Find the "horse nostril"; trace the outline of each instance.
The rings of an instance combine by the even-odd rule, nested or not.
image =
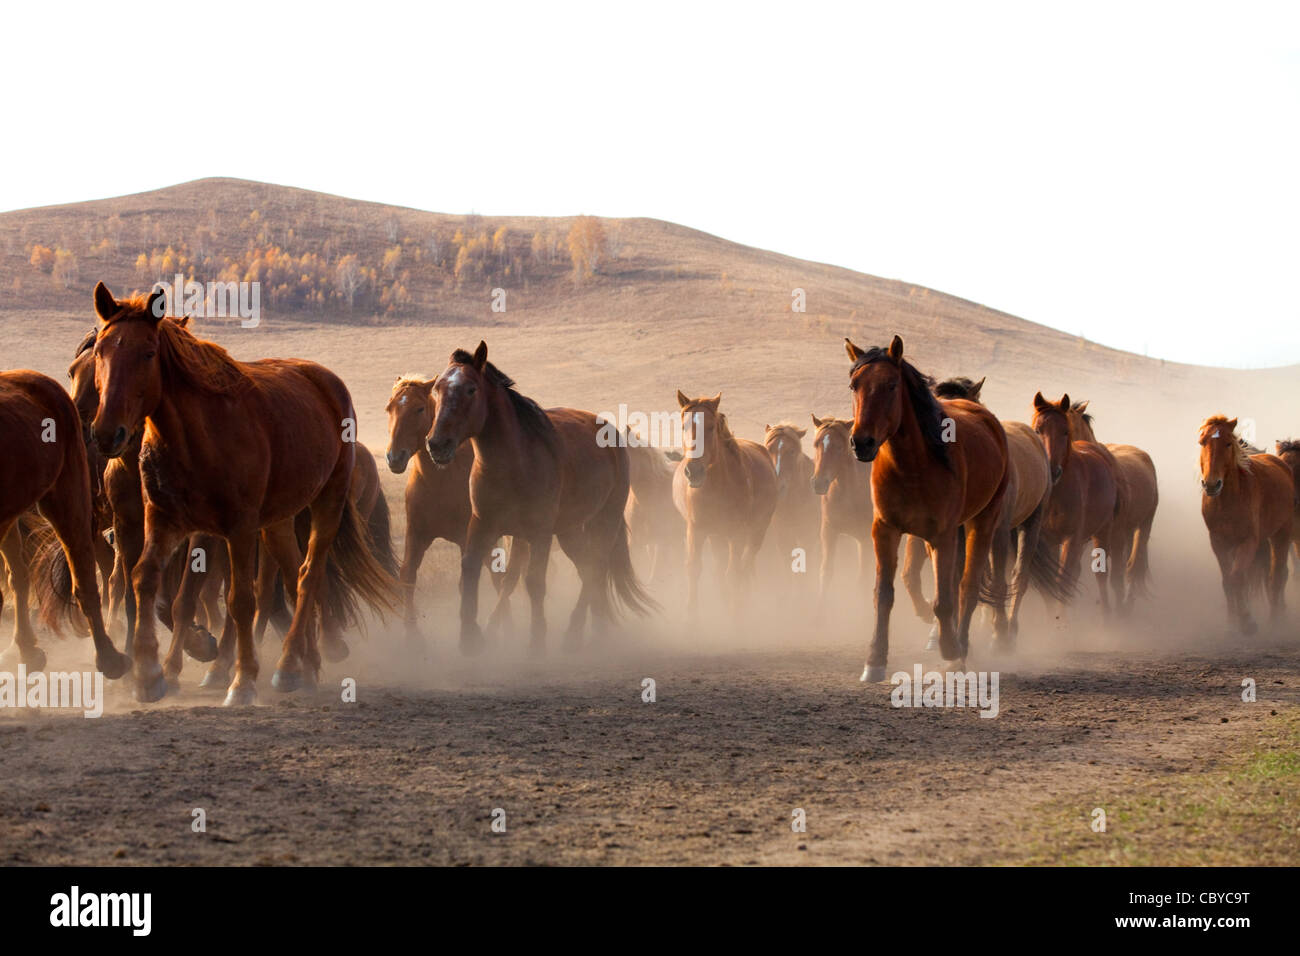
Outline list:
[[[127,431],[125,426],[119,426],[114,434],[113,445],[114,448],[119,448],[127,441]]]

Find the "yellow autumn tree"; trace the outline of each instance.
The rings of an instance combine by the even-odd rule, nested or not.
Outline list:
[[[569,231],[567,242],[572,262],[575,280],[581,281],[596,274],[601,264],[605,241],[604,228],[596,217],[579,216],[574,222]]]

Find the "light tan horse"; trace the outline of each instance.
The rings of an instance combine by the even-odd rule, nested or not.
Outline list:
[[[661,450],[629,436],[630,488],[625,513],[631,549],[650,554],[650,566],[646,581],[652,583],[658,580],[670,562],[675,569],[681,566],[685,523],[673,504],[673,468]]]
[[[821,557],[819,580],[818,613],[824,612],[827,591],[833,575],[835,552],[839,536],[847,536],[857,541],[859,580],[864,591],[870,584],[871,529],[873,517],[870,464],[859,462],[853,454],[850,443],[853,424],[851,420],[829,417],[821,419],[812,414],[814,428],[814,469],[811,484],[813,492],[821,498],[820,531]]]
[[[778,500],[768,535],[776,546],[781,567],[787,568],[795,548],[803,549],[806,557],[815,556],[821,517],[821,505],[812,485],[814,466],[813,459],[802,450],[802,441],[808,430],[787,422],[765,426],[764,443],[776,472],[778,487]]]
[[[676,468],[673,487],[674,504],[686,523],[686,567],[688,582],[687,611],[693,614],[698,610],[698,588],[704,544],[711,539],[718,548],[725,547],[728,555],[725,578],[735,601],[752,576],[756,554],[761,547],[777,503],[777,477],[765,446],[735,437],[719,409],[721,393],[712,398],[689,398],[679,390],[677,396],[681,413],[686,454]]]
[[[1287,439],[1275,442],[1277,455],[1291,470],[1296,491],[1295,506],[1295,514],[1293,524],[1293,536],[1294,552],[1298,561],[1300,561],[1300,440]]]
[[[1117,609],[1123,612],[1131,610],[1136,594],[1146,594],[1149,576],[1149,544],[1153,523],[1159,500],[1157,476],[1153,461],[1146,452],[1132,445],[1107,443],[1106,447],[1114,458],[1117,490],[1116,514],[1112,527],[1113,554],[1108,555],[1116,573],[1110,574],[1110,583],[1115,596]],[[1089,401],[1073,402],[1070,413],[1071,425],[1085,441],[1097,441],[1092,427],[1093,417],[1086,412]]]

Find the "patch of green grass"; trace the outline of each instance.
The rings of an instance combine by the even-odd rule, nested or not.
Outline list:
[[[1007,865],[1294,865],[1300,861],[1300,710],[1288,709],[1259,734],[1249,752],[1227,758],[1218,768],[1205,772],[1176,774],[1143,781],[1127,789],[1113,788],[1068,800],[1055,800],[1039,806],[1019,827],[1019,835],[1000,857]],[[1095,806],[1106,811],[1106,832],[1094,832],[1090,826]]]

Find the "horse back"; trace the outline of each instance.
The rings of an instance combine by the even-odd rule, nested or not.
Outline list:
[[[10,520],[38,501],[56,481],[67,463],[85,468],[85,456],[78,415],[71,399],[61,385],[47,376],[31,370],[0,371],[0,436],[5,452],[0,458],[0,521]],[[45,440],[52,432],[53,440]]]
[[[963,399],[940,401],[946,415],[952,419],[954,429],[950,455],[963,480],[963,501],[960,520],[965,521],[979,514],[1003,493],[1008,482],[1009,456],[1007,435],[1000,421],[983,405]]]
[[[1289,532],[1292,528],[1297,496],[1297,491],[1291,469],[1283,460],[1274,455],[1265,453],[1251,456],[1252,468],[1259,487],[1259,524],[1261,537],[1268,538],[1284,529]]]

